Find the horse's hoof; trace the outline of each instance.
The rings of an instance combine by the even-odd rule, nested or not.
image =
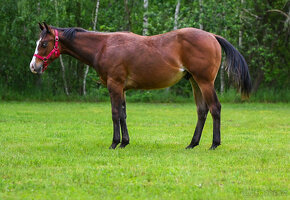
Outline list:
[[[112,145],[108,148],[111,149],[115,149],[119,143],[112,143]]]
[[[129,143],[120,143],[122,144],[118,147],[121,148],[122,148],[122,149],[126,147]]]
[[[198,145],[199,144],[191,144],[187,146],[186,149],[192,149]]]
[[[214,150],[221,144],[212,144],[212,145],[209,150]]]

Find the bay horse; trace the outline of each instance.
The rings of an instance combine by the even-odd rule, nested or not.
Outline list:
[[[132,89],[154,89],[165,88],[173,85],[184,77],[188,78],[192,86],[196,105],[198,118],[194,134],[191,143],[186,147],[189,149],[193,148],[199,144],[203,128],[209,111],[213,119],[213,138],[212,145],[210,149],[214,149],[221,144],[220,131],[220,121],[221,105],[217,97],[214,87],[214,82],[218,72],[221,62],[221,49],[224,50],[226,57],[225,68],[229,75],[231,75],[238,88],[244,96],[249,96],[251,88],[251,82],[248,67],[244,58],[232,44],[222,37],[205,31],[193,28],[185,28],[158,35],[150,36],[142,36],[129,32],[121,32],[107,33],[88,31],[81,28],[59,28],[38,23],[41,31],[40,37],[36,44],[36,49],[30,65],[30,70],[34,73],[42,73],[46,70],[48,65],[61,54],[67,54],[72,56],[95,69],[99,75],[102,82],[109,90],[111,102],[113,127],[113,140],[110,148],[114,150],[121,141],[120,148],[126,147],[129,143],[129,136],[126,123],[126,112],[125,91]],[[120,128],[122,135],[122,141],[120,135]]]

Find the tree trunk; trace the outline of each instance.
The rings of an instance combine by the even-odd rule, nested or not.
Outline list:
[[[83,95],[83,82],[84,72],[85,66],[81,61],[77,60],[76,64],[77,70],[76,68],[77,80],[77,86],[76,84],[78,91],[79,95]],[[81,9],[81,4],[78,0],[76,3],[75,15],[76,26],[79,27],[81,27],[82,26],[81,21],[81,13],[82,7]]]
[[[42,74],[38,74],[37,77],[37,84],[36,84],[39,89],[43,88],[42,87]],[[41,11],[40,6],[40,2],[38,2],[37,5],[37,13],[39,16]]]
[[[125,18],[126,25],[125,30],[127,31],[131,31],[131,26],[130,11],[128,5],[128,0],[124,0],[125,10],[126,13]]]
[[[61,54],[59,58],[60,60],[62,72],[62,76],[64,84],[64,89],[67,96],[69,95],[67,83],[65,75],[65,67],[63,61],[62,56]],[[59,26],[58,19],[58,4],[57,0],[55,0],[55,7],[56,15],[57,23],[56,21],[57,25],[58,26]]]
[[[238,43],[240,50],[242,46],[242,36],[243,34],[242,27],[240,27],[239,34],[239,43]],[[241,18],[242,19],[243,12],[242,9],[243,11],[242,7],[243,9],[244,0],[241,0],[241,4],[240,15],[239,19],[240,17],[240,23],[242,24]]]
[[[66,79],[65,74],[65,67],[63,61],[62,56],[61,54],[59,58],[60,58],[61,67],[62,71],[62,76],[64,83],[64,87],[66,95],[69,96],[68,88]]]
[[[175,11],[174,26],[174,30],[177,30],[178,28],[178,20],[180,5],[180,0],[177,0],[177,3]]]
[[[176,30],[178,29],[178,19],[180,7],[180,0],[177,0],[177,2],[175,10],[174,21],[174,25],[173,29]],[[165,89],[166,93],[169,93],[170,89],[170,87],[169,87]]]
[[[100,0],[97,0],[95,12],[95,17],[93,23],[93,31],[97,30],[96,29],[97,19],[98,18],[99,4]],[[84,72],[83,87],[83,94],[85,97],[86,93],[86,81],[89,69],[89,67],[90,66],[86,65],[85,74]]]
[[[224,67],[224,60],[221,65],[220,72],[220,93],[223,94],[224,92],[224,84],[225,86],[224,81],[224,70],[225,72]]]
[[[258,69],[258,74],[257,78],[256,78],[252,88],[252,92],[255,93],[256,93],[258,89],[264,78],[264,72],[260,69]]]
[[[220,69],[220,93],[223,94],[225,90],[225,74],[224,76],[225,72],[225,66],[224,68],[225,61],[224,63],[225,57],[222,57],[222,61]],[[224,27],[224,35],[225,35],[227,31],[227,27]],[[225,13],[222,15],[225,16]]]
[[[200,22],[199,23],[200,29],[203,29],[203,18],[202,20],[203,16],[202,18],[203,12],[203,4],[202,0],[199,0],[199,5],[200,9],[199,20]]]
[[[146,35],[144,36],[148,35],[148,5],[149,1],[148,3],[149,0],[144,0],[144,7],[143,22],[143,35]]]

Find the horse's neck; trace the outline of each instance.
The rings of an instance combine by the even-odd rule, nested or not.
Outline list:
[[[91,32],[83,32],[81,33],[77,33],[76,37],[72,40],[62,39],[63,45],[63,49],[62,53],[70,55],[83,62],[88,65],[92,66],[94,65],[94,61],[97,55],[100,51],[104,44],[104,40],[105,40],[104,36],[97,34],[99,33]]]

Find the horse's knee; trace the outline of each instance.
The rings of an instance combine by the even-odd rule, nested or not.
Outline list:
[[[120,115],[118,109],[112,109],[112,120],[114,121],[118,121],[120,119]]]
[[[208,111],[208,108],[206,107],[199,107],[197,108],[198,118],[200,120],[206,120],[207,115]]]
[[[210,111],[213,118],[214,119],[218,119],[219,121],[220,117],[221,109],[221,105],[218,101],[215,105],[211,106]]]

